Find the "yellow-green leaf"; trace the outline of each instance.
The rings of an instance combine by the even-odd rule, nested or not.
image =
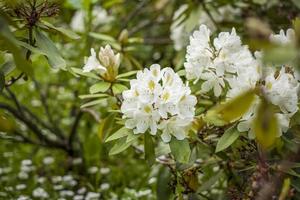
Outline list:
[[[252,104],[255,99],[255,92],[254,90],[250,90],[240,95],[235,98],[228,101],[222,104],[220,104],[209,110],[204,118],[206,122],[219,126],[222,126],[233,122],[237,120],[241,117],[248,111]]]
[[[256,117],[254,119],[253,124],[253,128],[256,138],[257,142],[265,149],[269,148],[275,143],[276,139],[279,134],[278,123],[278,121],[275,115],[273,108],[266,100],[262,100],[259,106]]]
[[[216,147],[216,152],[218,152],[222,151],[227,148],[236,141],[236,140],[239,136],[240,134],[238,130],[234,127],[230,127],[230,128],[226,130],[219,140]]]
[[[106,92],[109,88],[111,85],[111,83],[107,82],[100,82],[98,83],[97,83],[91,86],[89,90],[92,94],[100,92]]]

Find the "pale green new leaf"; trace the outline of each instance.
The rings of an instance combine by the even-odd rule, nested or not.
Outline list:
[[[74,32],[68,29],[61,27],[57,27],[46,21],[42,20],[42,23],[47,27],[60,33],[61,34],[62,34],[72,39],[76,39],[74,40],[80,39],[80,36]]]
[[[93,101],[91,101],[80,106],[82,107],[79,108],[84,108],[94,106],[101,103],[105,100],[107,99],[103,98],[102,99],[98,99]]]
[[[227,148],[236,141],[240,134],[238,130],[233,126],[226,130],[219,140],[216,147],[216,152],[218,152],[222,151]]]
[[[116,83],[117,84],[113,84],[112,89],[113,93],[115,94],[119,94],[123,92],[124,90],[128,90],[128,88],[124,85]]]
[[[126,143],[126,138],[124,137],[120,139],[114,144],[114,145],[109,152],[109,155],[115,155],[120,153],[128,148],[134,141],[134,140],[128,143]]]
[[[91,86],[89,90],[92,94],[100,92],[105,92],[110,88],[111,84],[112,83],[102,81],[102,82],[97,83]]]
[[[187,139],[181,140],[177,140],[177,139],[173,137],[169,143],[172,155],[174,156],[176,161],[182,163],[188,163],[190,158],[191,152],[191,151],[188,140]]]
[[[114,140],[127,136],[132,132],[131,130],[124,127],[121,128],[106,139],[105,142],[113,141]]]
[[[119,74],[120,75],[116,76],[116,79],[118,79],[126,77],[131,76],[137,73],[139,71],[135,70],[134,71],[130,71],[125,73]]]
[[[257,142],[265,149],[269,148],[275,143],[276,139],[279,134],[279,126],[278,121],[273,108],[266,100],[262,100],[260,104],[258,109],[257,114],[253,121],[253,128],[256,138]]]

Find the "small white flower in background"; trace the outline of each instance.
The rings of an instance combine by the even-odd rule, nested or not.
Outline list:
[[[53,188],[55,190],[60,190],[64,189],[64,186],[60,184],[58,185],[54,185]]]
[[[188,45],[189,36],[193,29],[202,24],[206,24],[213,33],[217,29],[214,23],[211,18],[203,8],[202,6],[199,6],[198,10],[189,14],[187,12],[188,8],[188,4],[183,4],[175,11],[173,17],[173,21],[170,28],[170,37],[174,44],[174,48],[177,52],[181,50]],[[213,18],[216,22],[229,21],[235,20],[233,18],[240,13],[240,9],[233,8],[232,6],[227,5],[217,8],[219,9],[214,8],[210,9],[210,13]],[[196,15],[199,21],[194,20]]]
[[[83,187],[77,190],[78,195],[79,194],[83,194],[88,190],[84,187]]]
[[[46,178],[44,177],[39,177],[37,181],[39,182],[37,183],[41,183],[41,184],[45,182],[46,180]]]
[[[106,175],[106,174],[110,173],[111,169],[110,171],[110,168],[100,168],[100,172],[102,175]]]
[[[85,200],[95,200],[99,199],[100,195],[99,193],[92,192],[88,192],[85,198]]]
[[[60,196],[65,197],[70,197],[74,196],[74,192],[70,190],[63,190],[59,192]]]
[[[54,162],[54,158],[52,157],[46,157],[43,159],[43,163],[46,165],[49,165],[53,163]]]
[[[16,185],[16,190],[24,190],[27,186],[24,184],[18,184],[20,185]]]
[[[58,183],[62,181],[62,177],[60,176],[53,176],[52,179],[53,184],[54,183]]]
[[[22,172],[22,171],[18,173],[18,178],[22,180],[25,180],[29,178],[29,176],[26,172]]]
[[[293,41],[295,41],[295,31],[292,29],[288,29],[285,34],[285,31],[281,29],[279,33],[280,34],[273,34],[270,36],[270,40],[275,43],[282,45],[292,44]]]
[[[212,90],[215,97],[219,97],[222,93],[225,87],[226,81],[230,85],[236,84],[239,85],[239,82],[243,82],[245,77],[251,77],[250,80],[246,80],[247,84],[251,84],[249,88],[253,87],[259,78],[259,72],[258,65],[247,46],[242,45],[240,38],[236,33],[234,27],[231,32],[220,32],[217,38],[211,39],[211,30],[208,29],[206,25],[201,25],[199,29],[194,32],[190,38],[190,43],[187,48],[186,61],[184,64],[186,72],[187,79],[192,80],[202,80],[204,81],[201,86],[201,93],[207,93]],[[244,78],[236,78],[239,76]]]
[[[76,158],[72,160],[72,164],[74,165],[78,165],[82,163],[82,158]]]
[[[75,195],[73,198],[73,200],[83,200],[84,198],[84,196],[82,195]]]
[[[21,165],[32,165],[32,161],[30,160],[22,160]]]
[[[137,192],[137,197],[140,197],[147,196],[151,195],[152,191],[149,189],[145,189],[147,190],[142,190]]]
[[[131,88],[122,93],[124,100],[121,107],[121,111],[124,115],[122,117],[126,119],[125,124],[125,128],[133,129],[134,134],[145,133],[148,129],[152,135],[156,135],[158,129],[162,130],[163,134],[161,135],[163,142],[169,142],[172,135],[181,140],[185,138],[186,136],[188,126],[192,123],[195,110],[195,106],[197,102],[196,97],[192,95],[189,86],[184,85],[178,74],[177,74],[170,68],[161,69],[159,64],[152,64],[149,69],[145,69],[137,73],[137,79],[131,80],[130,83]]]
[[[49,197],[48,193],[43,189],[44,188],[39,187],[35,189],[34,189],[32,193],[33,197],[40,198],[44,198],[44,199]]]
[[[93,27],[96,27],[100,25],[106,24],[112,21],[113,19],[113,17],[112,16],[108,16],[107,11],[99,6],[95,6],[92,11],[92,23]],[[85,30],[85,20],[86,14],[83,10],[79,10],[77,11],[76,11],[71,20],[70,27],[75,31],[80,32],[84,32]]]
[[[88,173],[93,174],[97,173],[99,171],[98,167],[94,166],[92,167],[91,167],[88,169]]]
[[[118,74],[118,70],[120,65],[121,60],[120,55],[119,53],[115,54],[110,45],[106,45],[104,48],[100,46],[100,50],[97,57],[95,50],[92,47],[91,51],[91,55],[88,57],[86,62],[83,68],[83,72],[89,72],[93,70],[97,71],[103,79],[111,81],[113,81]]]
[[[108,183],[102,183],[100,186],[100,190],[103,191],[108,190],[110,188],[110,184]]]
[[[22,195],[18,197],[17,200],[30,200],[30,198],[28,196]]]

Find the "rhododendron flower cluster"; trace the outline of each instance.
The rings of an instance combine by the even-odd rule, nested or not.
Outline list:
[[[149,69],[145,69],[137,73],[137,79],[131,80],[130,83],[130,90],[123,91],[123,96],[124,100],[121,109],[123,116],[126,120],[125,125],[128,129],[133,129],[134,134],[144,133],[149,130],[150,134],[156,135],[159,129],[162,131],[161,137],[164,142],[169,142],[172,136],[179,140],[186,138],[187,130],[193,119],[195,110],[195,106],[197,101],[195,96],[191,95],[191,91],[189,87],[183,83],[178,74],[177,74],[170,68],[161,69],[160,65],[154,63]]]
[[[242,45],[240,37],[236,33],[234,27],[231,32],[221,32],[217,38],[211,39],[211,32],[205,25],[201,25],[199,30],[195,31],[190,38],[190,43],[187,48],[186,61],[184,65],[185,67],[187,78],[192,80],[194,79],[203,81],[201,88],[201,93],[207,93],[213,89],[214,96],[219,97],[226,86],[227,81],[231,89],[234,88],[240,79],[246,82],[242,85],[237,84],[243,89],[255,86],[255,82],[259,79],[259,71],[255,60],[247,46]]]

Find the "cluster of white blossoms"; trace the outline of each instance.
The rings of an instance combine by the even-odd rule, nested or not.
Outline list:
[[[298,98],[299,82],[298,77],[293,67],[289,64],[280,67],[279,69],[274,66],[262,67],[262,56],[263,52],[255,52],[255,58],[246,46],[242,46],[240,38],[236,33],[234,28],[231,33],[227,32],[222,32],[215,38],[211,41],[211,31],[205,25],[201,25],[199,30],[195,31],[190,38],[190,43],[187,49],[185,67],[187,79],[191,80],[202,81],[201,88],[201,93],[207,93],[213,89],[214,96],[219,97],[222,93],[227,99],[231,99],[250,89],[252,89],[261,84],[265,96],[269,102],[278,107],[276,114],[279,124],[279,136],[288,130],[290,118],[298,111]],[[257,95],[255,100],[248,112],[243,115],[237,127],[240,132],[249,132],[249,137],[254,138],[252,126],[260,100]],[[295,35],[294,30],[290,29],[285,33],[282,29],[279,34],[271,34],[270,41],[280,45],[289,45],[294,41]]]
[[[275,115],[276,115],[278,121],[279,127],[279,136],[283,133],[287,131],[289,127],[290,118],[298,111],[298,105],[299,82],[295,69],[291,66],[285,65],[276,70],[276,66],[270,67],[265,67],[264,72],[265,75],[263,88],[264,94],[268,101],[279,108]],[[250,109],[240,120],[241,121],[238,125],[238,130],[242,132],[249,131],[249,135],[252,139],[254,137],[254,133],[251,127],[253,119],[255,118],[256,111],[258,107],[259,101],[257,97],[255,102]],[[292,44],[295,37],[295,33],[292,29],[288,29],[286,34],[282,29],[279,34],[272,34],[270,37],[270,41],[280,45],[285,45]],[[259,61],[260,57],[257,57],[257,63],[262,63]],[[242,84],[242,82],[239,83]]]
[[[187,48],[186,61],[184,64],[186,72],[187,79],[191,80],[202,81],[201,90],[202,93],[206,93],[213,91],[214,96],[219,97],[226,86],[228,82],[229,88],[234,90],[229,93],[230,96],[236,94],[241,90],[248,89],[255,86],[256,81],[259,79],[259,70],[256,61],[246,45],[242,45],[240,37],[236,33],[234,27],[231,32],[220,32],[217,38],[211,39],[211,32],[205,25],[201,25],[199,29],[190,36],[190,43]]]
[[[145,133],[148,129],[152,135],[157,135],[158,129],[162,131],[161,137],[164,142],[169,142],[172,136],[179,140],[183,140],[186,136],[188,127],[193,120],[197,100],[195,96],[191,95],[191,89],[186,85],[184,85],[178,74],[177,74],[170,68],[161,69],[160,65],[156,64],[152,64],[149,69],[145,69],[137,73],[137,79],[131,80],[130,83],[130,89],[123,92],[123,96],[124,100],[121,109],[123,116],[126,120],[125,124],[126,128],[133,129],[134,134]]]

